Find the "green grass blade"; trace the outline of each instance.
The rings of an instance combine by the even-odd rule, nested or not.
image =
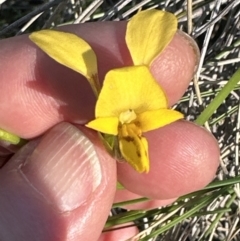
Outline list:
[[[133,211],[129,211],[126,213],[122,213],[115,216],[109,217],[105,225],[104,229],[117,225],[124,224],[135,221],[141,218],[145,217],[145,215],[146,211],[145,211],[131,210]]]
[[[240,183],[240,176],[238,176],[224,180],[219,181],[215,181],[211,183],[203,189],[205,190],[218,188],[226,186],[230,186],[235,184]]]
[[[141,203],[147,201],[149,201],[149,199],[144,197],[142,198],[134,199],[121,202],[115,203],[113,204],[112,208],[120,207],[124,207],[124,206],[132,204]]]
[[[240,69],[238,69],[233,75],[228,82],[222,89],[218,94],[213,100],[204,110],[198,117],[195,122],[199,125],[204,125],[204,124],[211,116],[222,103],[226,98],[229,94],[234,88],[240,80]]]

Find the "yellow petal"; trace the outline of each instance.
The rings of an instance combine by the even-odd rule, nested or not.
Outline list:
[[[106,117],[104,118],[98,118],[92,121],[91,121],[87,124],[86,125],[87,127],[98,131],[102,133],[113,135],[117,135],[118,131],[118,124],[119,122],[117,117]]]
[[[161,53],[170,42],[176,32],[177,28],[177,18],[171,13],[153,9],[151,10],[146,10],[138,13],[128,22],[126,34],[126,42],[132,58],[134,65],[150,65],[153,60]]]
[[[136,171],[140,173],[145,172],[149,172],[149,163],[147,141],[144,137],[133,136],[129,138],[123,138],[119,139],[119,146],[121,154],[123,157]]]
[[[155,110],[163,108],[167,108],[167,100],[165,95],[162,89],[159,85],[155,80],[149,70],[146,66],[133,66],[119,69],[115,69],[108,72],[103,83],[103,86],[98,99],[95,112],[96,117],[107,117],[114,116],[119,117],[120,114],[130,109],[134,110],[136,114],[151,110]]]
[[[41,31],[32,33],[29,37],[31,41],[32,41],[53,59],[63,65],[77,72],[82,74],[84,76],[89,80],[91,85],[95,92],[99,90],[97,72],[97,61],[96,56],[94,52],[88,43],[79,37],[73,34],[69,33],[52,30],[43,30]]]
[[[138,115],[137,119],[140,123],[141,127],[141,130],[144,132],[156,129],[166,125],[183,118],[184,117],[183,114],[177,111],[169,109],[159,109],[161,110],[149,111],[145,112]]]

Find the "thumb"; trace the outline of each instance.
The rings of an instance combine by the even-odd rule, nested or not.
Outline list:
[[[111,207],[116,187],[116,165],[109,155],[104,154],[103,150],[94,133],[90,133],[88,138],[77,128],[67,123],[61,123],[53,128],[41,138],[31,141],[18,152],[0,171],[0,241],[13,240],[24,241],[28,240],[53,241],[97,240],[101,232]]]

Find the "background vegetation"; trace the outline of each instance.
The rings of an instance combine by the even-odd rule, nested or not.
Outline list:
[[[203,190],[181,197],[177,202],[170,206],[146,211],[125,211],[120,207],[126,203],[115,204],[111,216],[107,222],[105,231],[114,228],[116,224],[123,224],[127,227],[129,221],[134,221],[141,231],[138,236],[143,240],[177,240],[181,241],[190,240],[227,240],[240,240],[240,219],[239,212],[240,208],[239,141],[240,111],[239,107],[240,95],[239,87],[240,73],[239,67],[240,63],[240,0],[155,0],[67,0],[31,0],[27,1],[15,0],[0,0],[0,38],[5,38],[30,32],[44,28],[49,28],[60,25],[74,23],[80,23],[92,21],[127,20],[140,9],[157,8],[172,12],[176,15],[179,21],[179,28],[188,33],[197,41],[201,51],[200,63],[196,74],[186,93],[175,107],[182,111],[188,119],[206,127],[218,139],[221,150],[221,164],[214,181]],[[143,198],[131,202],[141,202],[147,200]]]

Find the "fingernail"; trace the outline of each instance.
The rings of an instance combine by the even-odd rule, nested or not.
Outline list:
[[[183,37],[192,48],[196,57],[195,59],[196,59],[195,65],[195,69],[194,73],[195,72],[198,66],[200,58],[200,51],[198,46],[196,42],[191,36],[184,32],[180,30],[177,30],[178,34]]]
[[[50,133],[45,135],[32,153],[21,167],[21,173],[23,177],[36,192],[55,208],[60,212],[71,211],[79,207],[88,200],[89,196],[94,192],[101,182],[101,166],[93,144],[79,129],[67,123],[61,123],[48,132]]]

